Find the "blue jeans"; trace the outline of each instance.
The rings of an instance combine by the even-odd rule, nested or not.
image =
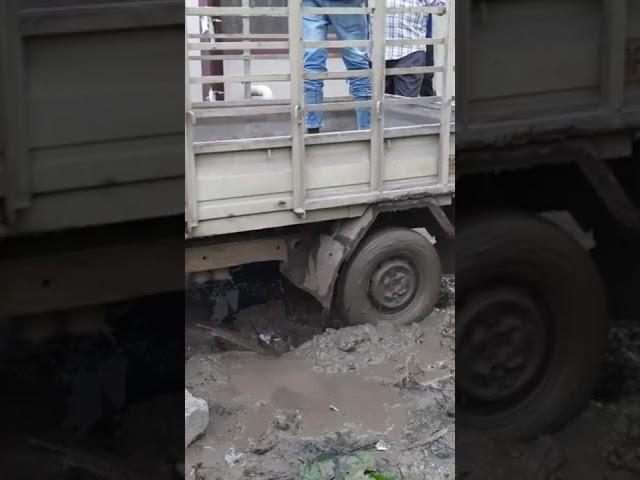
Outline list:
[[[303,37],[305,41],[326,41],[329,24],[333,26],[339,40],[368,40],[368,21],[366,15],[304,15],[303,20]],[[369,68],[368,51],[366,47],[348,47],[342,49],[342,58],[347,70],[360,70]],[[304,72],[327,72],[326,64],[328,54],[326,48],[310,48],[304,50]],[[369,77],[352,77],[348,79],[352,97],[357,101],[362,100],[371,100],[371,87]],[[323,102],[323,80],[304,80],[304,90],[305,104],[317,104]],[[362,0],[303,0],[303,7],[362,7]],[[356,117],[358,129],[369,129],[371,122],[371,108],[356,109]],[[322,112],[307,112],[306,117],[307,128],[323,128],[323,117]]]

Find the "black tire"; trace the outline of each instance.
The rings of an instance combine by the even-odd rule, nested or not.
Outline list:
[[[363,240],[341,273],[337,295],[337,305],[340,312],[350,324],[389,322],[400,324],[407,324],[422,320],[432,311],[439,296],[441,281],[441,263],[437,252],[429,240],[422,235],[410,229],[393,227],[378,231]],[[389,288],[382,287],[387,281],[391,284]]]
[[[597,381],[607,341],[607,318],[604,289],[597,271],[590,257],[574,239],[554,225],[537,217],[518,214],[504,214],[462,222],[456,233],[456,350],[457,354],[456,391],[457,418],[462,426],[505,438],[525,438],[555,431],[577,415],[586,405]]]

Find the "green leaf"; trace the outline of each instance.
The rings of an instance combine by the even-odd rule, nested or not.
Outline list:
[[[364,473],[374,480],[393,480],[393,478],[387,476],[377,471],[370,470],[366,470]]]

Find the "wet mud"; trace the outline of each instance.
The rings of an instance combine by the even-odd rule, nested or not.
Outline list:
[[[614,324],[609,335],[609,344],[601,379],[589,406],[580,416],[558,432],[525,442],[502,442],[493,440],[475,432],[459,429],[457,448],[457,476],[462,479],[510,480],[515,479],[530,480],[565,479],[630,480],[640,478],[640,325],[636,322],[620,322]]]
[[[242,309],[224,327],[241,339],[236,342],[213,335],[201,326],[205,320],[214,328],[226,321],[212,322],[212,312],[205,308],[187,318],[187,357],[185,361],[186,388],[195,395],[208,401],[211,420],[204,436],[187,448],[185,461],[186,479],[298,479],[302,464],[358,452],[371,452],[379,471],[405,479],[454,479],[455,464],[454,347],[454,280],[447,276],[438,308],[421,322],[410,326],[366,325],[337,328],[336,320],[317,315],[312,308],[292,307],[280,297]],[[260,346],[259,354],[250,345]]]

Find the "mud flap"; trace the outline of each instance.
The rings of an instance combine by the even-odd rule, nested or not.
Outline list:
[[[330,233],[323,233],[306,243],[296,239],[289,240],[288,251],[288,259],[281,263],[281,272],[296,286],[306,291],[315,297],[326,311],[331,308],[335,284],[341,267],[353,252],[377,217],[378,209],[370,208],[360,217],[336,222]]]

